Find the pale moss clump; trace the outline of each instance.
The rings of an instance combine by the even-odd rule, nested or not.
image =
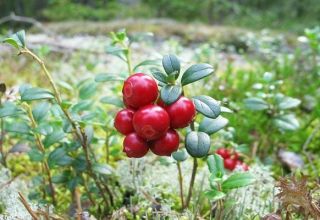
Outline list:
[[[25,182],[17,178],[12,181],[11,174],[9,170],[4,168],[0,168],[0,200],[1,208],[0,219],[7,220],[15,220],[20,219],[27,220],[32,219],[27,211],[19,200],[18,192],[20,192],[27,196],[28,192],[28,188]],[[29,203],[32,209],[36,210],[37,208],[33,203]]]
[[[277,208],[278,204],[275,196],[278,192],[277,188],[275,187],[276,181],[273,177],[269,167],[258,165],[254,165],[250,167],[250,171],[254,176],[256,180],[252,185],[234,190],[229,193],[225,201],[229,201],[232,203],[231,207],[226,210],[226,219],[239,219],[243,220],[257,218],[262,217],[269,213],[275,212]]]

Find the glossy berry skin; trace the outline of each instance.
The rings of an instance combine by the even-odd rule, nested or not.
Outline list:
[[[133,121],[133,125],[136,132],[139,136],[148,141],[154,140],[159,138],[163,136],[167,131],[169,128],[170,123],[170,119],[168,114],[164,109],[159,106],[153,105],[148,105],[141,108],[134,114]]]
[[[129,109],[124,109],[120,111],[119,111],[116,116],[114,122],[114,126],[117,130],[119,132],[124,135],[130,134],[130,133],[134,132],[133,123],[132,124],[134,113],[134,111]]]
[[[177,132],[175,130],[171,129],[167,131],[167,132],[164,136],[152,142],[150,146],[151,151],[155,154],[159,156],[171,156],[171,154],[177,150],[179,146],[179,136]]]
[[[138,108],[152,103],[157,99],[158,95],[158,87],[156,81],[151,77],[145,74],[141,73],[137,73],[133,75],[132,75],[125,80],[122,91],[125,102],[127,106],[135,108]]]
[[[230,158],[226,158],[228,159],[224,159],[224,167],[229,170],[231,170],[231,171],[235,169],[237,162],[237,161]]]
[[[196,111],[194,103],[189,99],[183,96],[181,96],[177,101],[170,105],[165,106],[165,105],[162,101],[159,101],[158,104],[164,106],[166,111],[167,111],[170,117],[171,125],[172,128],[183,128],[187,126],[191,123],[194,118],[196,114]]]
[[[137,108],[132,107],[134,106],[129,105],[126,99],[125,98],[124,96],[123,98],[123,102],[125,106],[127,109],[136,110]]]
[[[146,155],[149,149],[147,142],[145,141],[141,138],[135,133],[130,133],[132,134],[127,135],[124,140],[123,143],[123,152],[125,152],[128,157],[135,158],[140,158]]]
[[[226,159],[230,157],[230,153],[228,149],[224,148],[220,148],[216,150],[216,153],[220,155],[222,158]]]

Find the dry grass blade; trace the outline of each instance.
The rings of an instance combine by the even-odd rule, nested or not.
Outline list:
[[[31,216],[32,216],[33,220],[40,220],[38,216],[36,214],[31,208],[25,198],[21,192],[17,192],[19,193],[19,199],[22,203]]]

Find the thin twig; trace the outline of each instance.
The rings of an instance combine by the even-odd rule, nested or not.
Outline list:
[[[33,220],[40,220],[33,210],[31,208],[25,198],[21,192],[18,192],[19,196],[19,199],[22,203],[31,216],[32,216]]]
[[[190,203],[192,195],[192,193],[194,185],[197,169],[198,165],[197,158],[192,158],[194,159],[193,162],[193,166],[192,173],[190,181],[188,194],[186,202],[184,206],[184,209],[188,207]]]
[[[178,176],[179,176],[178,178],[180,190],[180,194],[181,204],[182,210],[184,206],[184,202],[183,189],[183,180],[181,168],[180,163],[181,162],[177,161]]]
[[[74,192],[75,199],[76,203],[77,210],[76,215],[77,220],[81,220],[81,217],[83,212],[81,204],[80,193],[79,188],[76,188]]]

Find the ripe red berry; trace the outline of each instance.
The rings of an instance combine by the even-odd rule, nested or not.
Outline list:
[[[124,140],[123,143],[123,152],[125,152],[128,157],[138,158],[142,157],[146,155],[149,149],[147,142],[145,141],[141,138],[135,133],[130,133],[132,134],[127,135]]]
[[[235,169],[237,162],[237,161],[230,158],[226,158],[228,159],[224,159],[224,167],[229,170],[231,170],[231,171]]]
[[[151,151],[155,154],[161,156],[169,156],[178,149],[179,145],[179,136],[177,132],[175,130],[171,129],[167,131],[167,132],[164,136],[152,142],[150,146]]]
[[[187,126],[191,123],[194,118],[196,114],[196,111],[194,103],[189,99],[183,96],[181,96],[177,101],[170,105],[166,106],[165,107],[166,112],[167,111],[170,117],[170,121],[172,129],[173,128],[183,128]],[[159,105],[163,105],[165,104],[160,102],[162,101],[159,101]]]
[[[230,153],[228,149],[224,148],[220,148],[216,150],[216,153],[220,155],[222,158],[226,159],[230,157]]]
[[[132,107],[134,108],[138,108],[152,103],[157,99],[158,95],[158,87],[156,81],[151,77],[145,74],[141,73],[136,73],[125,80],[122,91],[124,99],[127,105]]]
[[[152,105],[148,105],[146,106],[141,108],[134,114],[133,121],[133,125],[136,132],[139,136],[148,141],[157,139],[163,136],[167,131],[169,129],[170,121],[168,113],[162,108],[160,106]]]
[[[129,105],[124,96],[123,97],[123,102],[126,108],[129,109],[135,110],[138,108],[134,108],[134,107]]]
[[[244,171],[248,171],[249,170],[249,166],[245,163],[244,163],[241,161],[237,161],[236,166],[236,168],[238,168]]]
[[[239,158],[239,154],[238,153],[234,151],[232,155],[229,157],[232,158],[234,160],[238,160]]]
[[[114,122],[114,126],[117,130],[119,132],[122,134],[126,135],[131,133],[135,131],[134,130],[132,122],[134,114],[134,111],[129,109],[124,109],[120,111],[119,111],[116,116]]]

